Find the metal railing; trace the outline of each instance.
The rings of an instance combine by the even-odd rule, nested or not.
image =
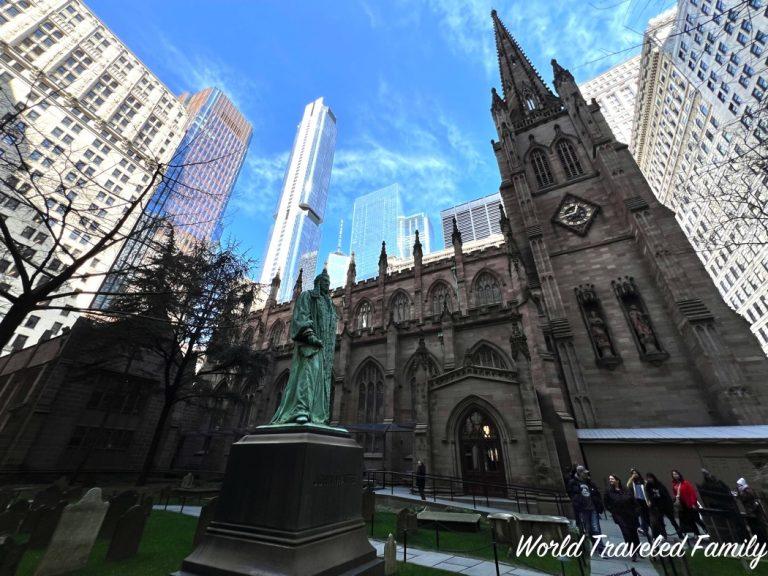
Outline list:
[[[424,491],[425,496],[436,502],[438,498],[452,500],[472,498],[472,505],[475,510],[479,504],[490,508],[493,498],[503,499],[515,504],[519,512],[528,513],[539,513],[539,505],[554,507],[558,515],[567,516],[573,512],[570,500],[565,493],[553,489],[539,488],[515,484],[484,482],[470,480],[449,476],[426,474]],[[364,479],[375,489],[389,489],[393,495],[395,486],[405,487],[415,494],[419,494],[416,479],[416,474],[411,472],[398,472],[386,470],[365,470]]]

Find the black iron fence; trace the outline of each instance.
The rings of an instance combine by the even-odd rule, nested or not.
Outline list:
[[[492,506],[495,498],[506,500],[514,504],[518,512],[529,513],[544,513],[548,510],[558,515],[566,516],[573,515],[570,500],[565,493],[556,490],[504,483],[494,483],[474,481],[448,476],[427,474],[424,478],[424,496],[436,502],[438,498],[452,501],[460,499],[467,502],[471,499],[474,509],[479,505]],[[403,487],[415,494],[419,493],[416,474],[382,470],[365,470],[366,483],[375,489],[390,489],[392,496],[396,487]]]

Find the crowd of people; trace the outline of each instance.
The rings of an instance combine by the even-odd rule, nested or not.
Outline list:
[[[601,535],[600,516],[607,511],[619,528],[625,542],[639,546],[641,535],[650,541],[660,536],[667,541],[666,518],[681,540],[688,534],[707,534],[707,528],[700,513],[709,509],[728,518],[740,533],[740,537],[754,536],[760,543],[768,541],[767,517],[760,500],[744,478],[738,479],[734,491],[707,470],[701,470],[704,480],[698,489],[677,470],[670,472],[671,491],[652,473],[643,474],[633,467],[625,484],[618,475],[610,474],[603,493],[595,484],[584,466],[574,464],[566,479],[566,489],[573,505],[576,521],[583,532],[591,536]],[[597,552],[601,554],[604,544],[600,538]]]

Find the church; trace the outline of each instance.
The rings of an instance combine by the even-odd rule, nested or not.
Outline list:
[[[571,464],[586,462],[599,482],[610,472],[626,477],[630,465],[666,478],[672,466],[698,479],[702,465],[729,480],[749,473],[748,451],[767,446],[768,364],[746,321],[726,306],[669,209],[658,203],[626,146],[616,141],[596,102],[586,103],[571,73],[553,59],[554,93],[547,85],[494,11],[492,15],[502,89],[491,91],[491,112],[498,136],[492,143],[500,174],[502,238],[495,242],[465,243],[454,225],[451,251],[437,259],[424,256],[417,236],[411,265],[392,269],[383,245],[377,278],[356,282],[353,260],[344,286],[331,294],[339,316],[332,397],[332,424],[347,427],[363,445],[367,468],[409,472],[423,459],[429,473],[476,481],[562,489],[562,474]],[[185,460],[186,465],[223,469],[229,444],[254,426],[270,421],[288,378],[292,346],[287,336],[293,303],[276,303],[280,279],[274,278],[266,305],[252,314],[246,341],[271,352],[272,372],[242,406],[198,431],[185,445],[200,448]]]

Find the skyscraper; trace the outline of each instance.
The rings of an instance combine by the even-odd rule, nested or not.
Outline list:
[[[329,254],[325,264],[327,270],[330,278],[330,288],[336,288],[345,285],[347,271],[350,263],[350,256],[343,253],[342,249],[343,233],[343,220],[340,220],[337,247],[335,252]]]
[[[356,278],[363,279],[374,277],[378,275],[378,263],[382,241],[386,243],[390,250],[397,250],[399,230],[399,219],[403,213],[401,197],[398,184],[393,184],[357,198],[354,203],[351,236],[351,252],[355,254],[356,270]]]
[[[221,220],[243,163],[251,137],[252,126],[218,88],[207,88],[193,95],[183,94],[179,99],[185,106],[188,116],[183,137],[175,152],[165,180],[160,184],[136,225],[137,232],[124,244],[113,266],[113,270],[119,271],[136,267],[149,256],[157,233],[151,223],[153,219],[166,218],[174,225],[175,241],[181,250],[188,252],[196,242],[218,241],[221,234]],[[101,292],[110,293],[119,291],[128,278],[122,274],[111,274],[106,277]],[[108,304],[109,298],[99,294],[94,300],[94,308],[105,308]]]
[[[458,228],[464,241],[470,241],[479,240],[501,232],[499,223],[501,199],[499,192],[491,195],[445,209],[441,211],[441,221],[443,234],[444,248],[451,247],[452,222],[456,218]]]
[[[303,289],[311,288],[315,275],[320,239],[320,226],[323,221],[334,155],[337,130],[335,117],[321,97],[306,106],[295,138],[263,263],[261,283],[267,286],[279,271],[282,280],[278,300],[283,301],[290,299],[299,270],[303,269]]]
[[[768,119],[766,101],[768,78],[765,67],[765,51],[768,38],[768,16],[758,3],[723,0],[714,6],[680,1],[677,6],[651,21],[645,34],[631,151],[657,197],[672,210],[727,303],[749,321],[764,350],[768,353],[768,240],[763,219],[748,216],[752,206],[765,206],[766,173],[758,168],[761,161],[751,163],[768,137]]]
[[[589,102],[594,98],[600,105],[606,120],[618,141],[629,144],[631,139],[632,127],[640,66],[640,55],[631,58],[611,68],[602,74],[580,85],[585,100]]]
[[[396,257],[402,259],[410,259],[412,256],[412,250],[415,239],[415,234],[418,230],[423,254],[425,255],[431,253],[432,237],[432,231],[429,219],[426,213],[422,212],[407,216],[400,216],[398,219],[398,243],[397,250]]]
[[[183,134],[188,112],[172,93],[80,0],[0,3],[0,37],[4,43],[0,69],[0,113],[23,111],[19,120],[26,127],[25,140],[30,146],[28,158],[31,169],[49,176],[37,179],[38,197],[46,202],[52,216],[47,224],[33,217],[12,195],[16,193],[7,185],[0,212],[11,230],[19,230],[18,238],[27,238],[25,246],[41,262],[52,249],[52,237],[59,236],[63,247],[75,256],[84,253],[117,222],[131,198],[146,191],[154,162],[169,163]],[[86,309],[121,249],[119,242],[86,263],[79,273],[88,274],[81,281],[68,283],[73,296],[56,300],[63,310],[41,310],[29,315],[24,324],[18,328],[9,348],[22,348],[58,334],[74,323],[79,314],[66,308]],[[21,283],[18,272],[6,257],[0,257],[0,283],[14,295]],[[52,274],[61,270],[62,261],[54,257],[43,263]],[[130,231],[139,215],[137,210],[118,232],[121,236]],[[81,218],[63,218],[70,203],[75,201]],[[31,185],[19,173],[19,191]],[[6,311],[0,304],[0,316]]]

